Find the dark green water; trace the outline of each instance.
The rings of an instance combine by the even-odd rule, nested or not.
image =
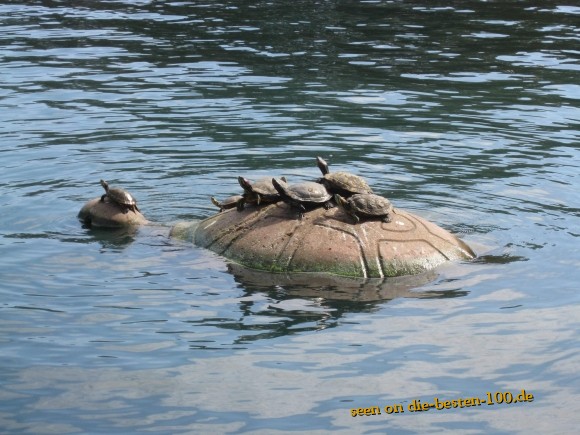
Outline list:
[[[580,212],[580,26],[580,8],[570,2],[310,1],[249,2],[73,1],[2,1],[0,15],[0,432],[14,434],[121,433],[403,433],[574,433],[579,424]],[[238,193],[237,175],[256,179],[275,172],[298,180],[318,176],[313,158],[322,155],[335,167],[365,175],[374,189],[395,203],[456,233],[473,246],[481,257],[472,263],[450,264],[410,291],[394,288],[379,300],[365,293],[278,282],[276,278],[249,277],[234,273],[220,257],[166,237],[170,223],[199,219],[216,212],[209,199]],[[131,190],[148,218],[162,225],[133,232],[97,232],[82,228],[75,216],[84,202],[101,194],[100,177]],[[407,408],[414,401],[453,400],[524,389],[535,396],[533,402],[489,405],[414,413]],[[350,409],[377,405],[383,415],[352,418]],[[383,407],[402,403],[405,413],[387,415]]]

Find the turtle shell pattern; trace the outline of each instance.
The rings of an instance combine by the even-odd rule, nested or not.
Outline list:
[[[241,176],[238,176],[238,181],[240,185],[244,190],[244,194],[242,196],[237,202],[237,207],[238,211],[243,210],[246,202],[251,203],[255,203],[259,205],[263,202],[270,203],[278,201],[280,198],[278,192],[274,187],[270,178],[263,178],[253,183]],[[281,177],[282,180],[287,180],[283,177]]]
[[[121,188],[117,188],[115,187],[111,188],[106,181],[102,180],[100,182],[106,192],[101,198],[102,202],[106,196],[109,200],[125,208],[134,212],[140,211],[137,206],[137,202],[135,198],[127,191]]]
[[[372,193],[372,190],[364,178],[348,172],[336,172],[330,173],[327,162],[320,157],[317,157],[317,164],[323,175],[319,182],[325,185],[328,191],[332,193],[337,193],[348,197],[353,194],[368,194]]]
[[[340,206],[344,207],[345,211],[354,218],[355,222],[358,223],[361,217],[366,218],[376,218],[381,220],[386,223],[391,222],[391,217],[390,215],[393,210],[393,206],[389,200],[378,195],[372,194],[355,194],[346,200],[338,195],[335,195],[335,200]]]
[[[347,202],[351,208],[351,210],[361,216],[370,217],[379,217],[387,215],[394,209],[391,203],[388,199],[378,195],[372,194],[355,194],[348,199]]]
[[[324,175],[322,182],[328,190],[334,193],[355,194],[372,194],[372,190],[366,181],[362,177],[346,172],[335,172]]]
[[[251,193],[259,194],[263,196],[272,195],[277,195],[278,193],[274,187],[272,183],[271,178],[263,178],[251,184]],[[284,181],[286,179],[282,178]]]
[[[309,181],[289,185],[286,183],[273,179],[272,182],[274,186],[278,185],[277,189],[281,196],[285,196],[298,203],[307,203],[320,204],[328,202],[333,196],[328,192],[324,186],[318,183]]]

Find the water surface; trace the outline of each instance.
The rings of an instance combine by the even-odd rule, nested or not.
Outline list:
[[[578,7],[558,2],[293,1],[260,2],[56,1],[16,1],[0,5],[0,281],[0,426],[8,433],[332,433],[573,433],[579,422],[579,284],[580,86]],[[216,211],[208,196],[224,197],[238,192],[237,175],[255,179],[274,173],[298,180],[318,176],[314,158],[323,155],[334,168],[365,175],[375,190],[395,203],[452,231],[471,244],[481,257],[473,262],[446,265],[425,279],[400,288],[395,282],[379,291],[298,282],[244,273],[214,254],[166,237],[172,222],[205,218]],[[75,216],[85,201],[101,195],[99,178],[129,188],[154,226],[133,231],[95,231],[81,227]],[[524,390],[534,395],[534,401],[412,413],[407,406],[413,402],[476,397]],[[350,408],[403,404],[405,413],[352,418]]]

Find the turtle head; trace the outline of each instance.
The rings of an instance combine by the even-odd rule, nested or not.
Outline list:
[[[317,160],[317,165],[323,175],[325,175],[329,173],[329,168],[327,163],[322,157],[318,156],[316,160]]]
[[[240,185],[244,190],[244,191],[248,191],[250,192],[252,191],[252,187],[251,182],[247,179],[241,176],[239,176],[238,179],[238,181]]]
[[[109,188],[109,186],[107,182],[102,179],[100,181],[101,186],[103,187],[106,192],[108,192]]]
[[[274,187],[279,194],[284,196],[285,194],[285,186],[282,185],[286,183],[284,181],[280,181],[275,178],[272,178],[272,183]]]
[[[348,209],[348,204],[346,200],[341,196],[339,194],[335,194],[334,197],[334,199],[337,205],[346,209]]]
[[[214,196],[210,196],[212,197],[210,199],[212,203],[216,206],[221,209],[222,205]]]

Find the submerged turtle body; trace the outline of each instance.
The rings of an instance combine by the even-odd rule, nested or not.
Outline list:
[[[324,176],[317,181],[322,184],[323,184],[330,193],[335,194],[339,194],[347,198],[354,194],[371,194],[372,190],[366,181],[362,177],[346,172],[336,172],[330,173],[327,162],[320,157],[317,157],[317,164],[323,175]]]
[[[391,214],[393,210],[393,206],[389,200],[381,196],[373,194],[356,194],[347,199],[342,198],[339,194],[335,194],[335,201],[340,206],[358,223],[361,218],[372,219],[379,219],[386,223],[391,221]]]
[[[106,193],[101,196],[101,202],[104,202],[105,198],[107,198],[112,202],[118,204],[123,209],[123,213],[127,213],[128,209],[134,212],[139,212],[136,199],[127,191],[121,188],[115,187],[110,187],[107,182],[101,179],[100,182]]]
[[[322,184],[308,181],[291,185],[273,178],[272,183],[275,188],[278,192],[282,200],[294,208],[299,209],[299,218],[302,219],[307,209],[315,208],[322,205],[326,210],[333,207],[330,201],[333,197]]]
[[[237,207],[238,211],[242,211],[246,203],[254,203],[258,205],[265,203],[273,203],[280,200],[280,196],[272,184],[271,178],[263,178],[253,183],[241,176],[237,178],[239,183],[243,189],[244,193],[237,203]],[[280,177],[284,182],[287,180],[283,177]]]
[[[220,212],[225,210],[237,207],[238,202],[242,199],[242,195],[233,195],[235,196],[231,196],[220,202],[214,197],[213,196],[210,198],[212,203],[221,210],[220,211]]]

